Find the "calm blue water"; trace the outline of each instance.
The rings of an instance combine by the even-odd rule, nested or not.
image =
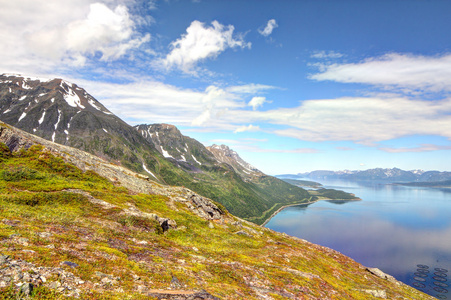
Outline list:
[[[284,209],[266,224],[268,228],[307,240],[336,250],[350,257],[368,267],[376,267],[404,282],[438,298],[451,300],[451,190],[399,186],[373,182],[363,183],[336,181],[322,182],[325,187],[338,189],[353,193],[363,201],[353,201],[340,204],[326,201],[320,201],[310,205],[295,206]],[[443,269],[438,271],[434,268]]]

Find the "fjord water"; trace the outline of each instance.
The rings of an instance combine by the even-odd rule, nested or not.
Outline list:
[[[276,215],[266,224],[268,228],[307,240],[336,250],[350,257],[368,267],[376,267],[393,276],[397,279],[422,291],[442,299],[451,298],[447,293],[451,275],[451,189],[438,189],[418,187],[410,187],[377,182],[322,181],[324,187],[337,189],[352,193],[359,197],[362,201],[339,202],[321,201],[308,205],[293,206],[286,208]]]

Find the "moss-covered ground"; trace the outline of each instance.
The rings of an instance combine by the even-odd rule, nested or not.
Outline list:
[[[66,269],[82,280],[76,287],[81,290],[80,299],[152,299],[145,295],[151,289],[174,289],[173,281],[176,277],[180,284],[175,288],[186,290],[202,290],[222,299],[373,299],[374,297],[364,290],[384,290],[388,299],[430,299],[425,295],[404,285],[393,283],[370,274],[364,267],[337,252],[248,223],[227,214],[223,220],[214,222],[200,218],[193,213],[181,202],[170,203],[166,196],[137,194],[112,183],[93,172],[84,172],[45,151],[41,146],[33,146],[29,150],[11,153],[5,145],[0,145],[0,253],[44,267],[58,267]],[[176,221],[178,227],[163,233],[158,222],[143,217],[129,216],[122,211],[131,204],[143,212],[156,214]],[[46,282],[34,289],[31,299],[69,299],[50,287],[50,283],[59,278],[47,278]],[[13,286],[0,288],[0,299],[18,299],[17,288]],[[110,208],[92,202],[84,195],[73,190],[81,190],[96,198],[115,205]],[[97,271],[116,278],[107,285],[102,284]],[[74,263],[76,267],[65,266],[64,261]]]

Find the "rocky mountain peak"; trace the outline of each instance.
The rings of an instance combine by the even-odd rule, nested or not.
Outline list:
[[[0,77],[0,81],[2,88],[0,91],[4,97],[9,99],[10,109],[12,110],[17,101],[27,104],[27,111],[32,110],[35,105],[31,105],[30,102],[37,104],[47,101],[59,106],[63,109],[65,105],[75,108],[79,111],[87,109],[94,110],[107,114],[112,114],[99,102],[90,95],[83,89],[74,84],[62,79],[49,79],[29,78],[18,75],[2,74]]]
[[[179,167],[192,172],[202,172],[202,166],[210,166],[218,163],[214,157],[202,144],[195,140],[182,134],[176,126],[168,124],[141,124],[134,127],[145,139],[154,144],[156,148],[165,158],[170,160]]]
[[[244,160],[239,156],[237,152],[225,145],[218,145],[214,144],[207,148],[215,157],[219,162],[226,163],[232,166],[244,179],[249,180],[254,177],[258,177],[265,176],[265,174]]]

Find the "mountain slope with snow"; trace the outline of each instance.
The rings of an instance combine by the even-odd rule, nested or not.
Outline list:
[[[294,176],[299,177],[303,177],[315,179],[334,179],[357,180],[376,180],[394,182],[429,182],[449,180],[451,179],[451,172],[430,171],[416,170],[407,171],[396,168],[375,168],[362,171],[330,171],[320,170],[294,175],[284,174],[279,177],[290,177]]]
[[[198,141],[182,135],[175,126],[164,124],[131,126],[116,116],[83,89],[62,79],[45,80],[14,75],[2,74],[0,78],[0,120],[20,129],[54,142],[83,150],[140,173],[160,182],[172,185],[182,185],[221,203],[235,215],[261,223],[267,215],[284,205],[306,201],[310,197],[305,190],[284,183],[274,182],[274,178],[267,176],[256,181],[246,173],[251,171],[250,166],[242,160],[225,162],[220,161]]]

